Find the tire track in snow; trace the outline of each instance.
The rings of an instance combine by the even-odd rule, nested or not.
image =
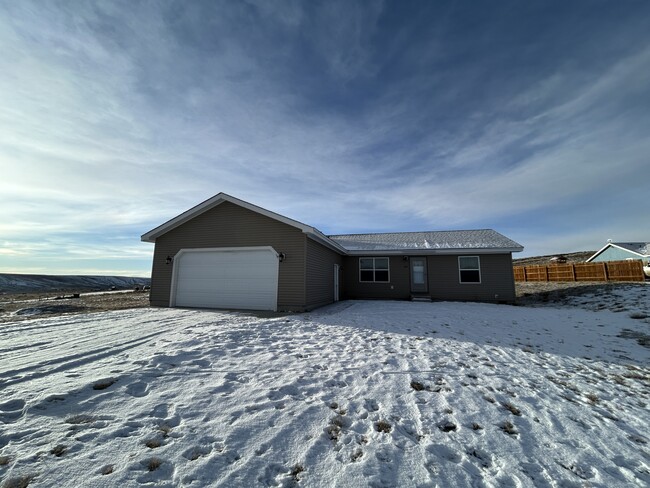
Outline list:
[[[5,371],[2,375],[17,375],[26,371],[36,370],[25,375],[4,380],[0,378],[0,386],[4,387],[32,380],[87,364],[120,353],[147,343],[150,338],[159,336],[159,331],[133,340],[121,343],[118,348],[113,345],[77,354],[36,364],[32,367],[22,368],[23,369]],[[58,364],[58,366],[48,369],[51,366]]]
[[[100,317],[94,317],[100,320],[84,321],[92,323],[92,326],[79,329],[74,322],[68,323],[68,328],[57,332],[53,338],[52,331],[46,331],[35,335],[24,334],[24,330],[18,322],[10,331],[13,337],[5,337],[2,342],[7,345],[5,349],[0,349],[0,377],[22,371],[25,368],[30,369],[27,365],[32,365],[38,367],[38,361],[49,364],[41,358],[49,356],[54,361],[59,358],[64,361],[71,349],[80,349],[83,354],[85,349],[91,350],[97,347],[98,343],[103,345],[108,343],[112,346],[119,345],[125,336],[133,336],[134,331],[132,327],[115,327],[116,318],[102,312]],[[138,331],[147,331],[153,322],[157,335],[168,330],[173,318],[156,321],[150,320],[144,320]],[[130,320],[134,314],[118,314],[126,316],[117,317],[118,320]],[[36,340],[40,337],[47,337],[49,341],[40,341],[30,346],[29,342]],[[33,360],[38,356],[37,363]]]

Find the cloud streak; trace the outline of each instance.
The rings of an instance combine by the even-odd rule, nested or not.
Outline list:
[[[69,270],[85,268],[84,248],[96,259],[92,269],[124,270],[126,265],[148,273],[151,247],[137,243],[139,235],[221,190],[333,233],[485,227],[506,231],[532,251],[548,253],[601,247],[603,235],[646,239],[637,228],[643,214],[648,147],[650,66],[650,40],[642,23],[650,8],[643,2],[595,9],[587,2],[546,2],[485,7],[445,2],[406,5],[399,2],[142,2],[35,3],[24,1],[0,6],[0,43],[8,48],[0,61],[0,206],[0,237],[11,245],[0,246],[0,270],[48,268],[45,242],[64,256]],[[557,215],[566,215],[571,224],[557,225]]]

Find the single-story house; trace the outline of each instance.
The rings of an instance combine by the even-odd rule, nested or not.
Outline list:
[[[644,264],[648,264],[650,257],[650,242],[613,242],[609,240],[606,245],[589,258],[588,257],[587,262],[602,262],[628,260],[628,259],[641,260]]]
[[[336,235],[327,236],[315,228],[223,193],[220,193],[141,236],[142,241],[155,243],[153,262],[150,301],[153,306],[292,311],[306,311],[343,299],[390,299],[397,300],[420,299],[510,302],[515,300],[515,292],[511,253],[522,251],[522,246],[493,230],[475,230]]]

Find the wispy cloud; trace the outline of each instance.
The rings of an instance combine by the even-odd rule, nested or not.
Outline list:
[[[0,269],[27,269],[32,258],[48,268],[46,251],[29,243],[46,242],[72,263],[84,262],[84,248],[98,263],[105,254],[105,268],[124,269],[119,258],[142,270],[149,268],[150,246],[137,243],[140,234],[221,190],[318,227],[327,232],[439,229],[454,227],[494,227],[514,232],[525,245],[555,231],[547,246],[589,246],[601,228],[620,234],[641,219],[648,151],[650,42],[642,21],[650,11],[643,2],[597,11],[584,2],[531,4],[484,8],[451,2],[405,5],[400,2],[120,2],[48,3],[23,1],[0,5],[0,43],[5,47],[0,64],[0,207],[0,237],[16,245],[0,247]],[[572,217],[572,230],[555,227],[551,215],[561,211]],[[124,241],[104,247],[114,235]]]

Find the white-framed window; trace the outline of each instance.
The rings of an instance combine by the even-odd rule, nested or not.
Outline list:
[[[389,282],[389,257],[363,257],[359,259],[359,282]]]
[[[460,283],[481,284],[480,260],[479,256],[458,256],[459,278]]]

